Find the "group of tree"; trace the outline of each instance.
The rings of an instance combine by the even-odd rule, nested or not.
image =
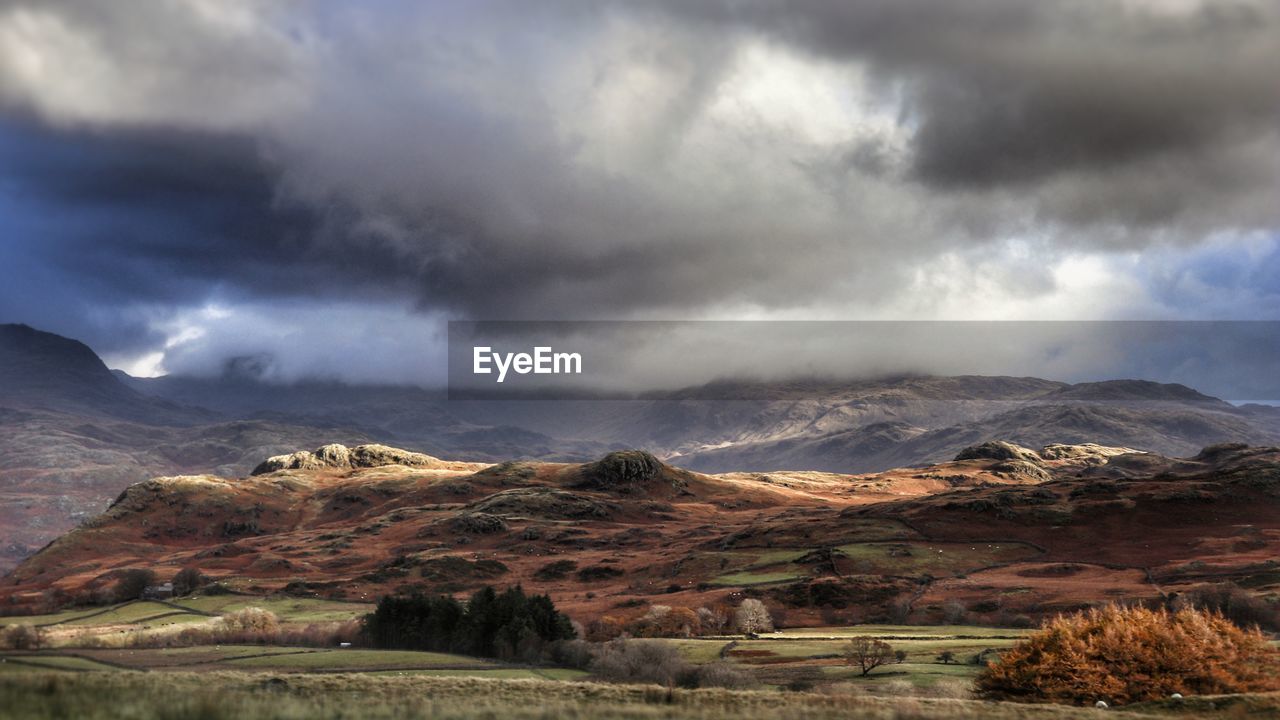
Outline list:
[[[159,584],[157,572],[147,568],[129,568],[119,572],[106,600],[116,602],[124,602],[145,598],[149,590]],[[207,580],[198,568],[188,567],[178,571],[171,580],[173,594],[176,598],[189,595],[205,586]]]
[[[548,595],[526,595],[519,585],[499,593],[488,586],[474,593],[465,604],[450,596],[394,595],[380,599],[375,610],[364,618],[364,634],[373,647],[450,652],[476,656],[533,661],[539,659],[550,643],[574,638],[576,633],[568,617],[557,611]]]

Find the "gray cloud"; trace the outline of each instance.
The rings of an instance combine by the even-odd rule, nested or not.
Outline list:
[[[991,294],[1011,308],[1067,291],[1053,265],[1071,254],[1152,249],[1280,228],[1273,195],[1280,178],[1275,70],[1280,69],[1280,10],[1268,3],[1053,2],[916,0],[833,2],[511,3],[424,4],[188,3],[28,3],[0,2],[0,209],[29,231],[9,251],[9,315],[33,309],[48,290],[22,278],[52,274],[66,281],[57,291],[101,310],[97,334],[124,351],[155,346],[155,331],[116,332],[126,315],[132,327],[159,325],[207,302],[280,307],[283,301],[377,304],[479,318],[694,317],[751,314],[932,315],[956,301],[955,268],[1001,279]],[[1127,295],[1101,313],[1143,312]],[[175,350],[174,367],[196,362]]]

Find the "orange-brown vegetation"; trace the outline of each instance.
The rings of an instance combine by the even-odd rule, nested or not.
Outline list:
[[[1187,696],[1280,690],[1280,653],[1258,629],[1242,629],[1215,612],[1189,609],[1173,611],[1111,605],[1053,619],[1040,631],[1003,654],[978,677],[977,686],[988,697],[1029,702],[1090,703],[1100,700],[1117,705],[1166,698],[1176,693]]]

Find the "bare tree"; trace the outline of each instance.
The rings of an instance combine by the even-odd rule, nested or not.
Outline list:
[[[873,670],[894,658],[894,652],[891,646],[885,641],[863,636],[854,638],[844,649],[844,655],[847,663],[860,668],[861,676],[865,677]]]
[[[738,630],[744,634],[773,631],[773,620],[764,603],[757,599],[747,598],[742,601],[735,613],[735,623]]]

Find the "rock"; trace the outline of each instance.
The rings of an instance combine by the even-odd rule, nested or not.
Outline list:
[[[953,459],[957,461],[981,459],[998,460],[1019,460],[1037,464],[1041,463],[1041,457],[1036,452],[1024,447],[1004,441],[989,441],[984,443],[962,449]]]
[[[628,494],[641,492],[645,489],[667,481],[675,488],[684,487],[684,481],[677,477],[677,473],[648,452],[639,450],[614,451],[597,461],[583,465],[580,471],[581,478],[574,487]]]
[[[994,465],[989,469],[994,473],[1033,482],[1045,482],[1052,479],[1051,474],[1038,464],[1022,460],[1009,460]]]
[[[334,443],[325,445],[317,449],[314,453],[315,458],[326,466],[333,467],[349,467],[351,464],[351,454],[347,447],[340,444]]]
[[[426,467],[438,465],[441,461],[437,458],[421,453],[414,452],[379,444],[366,444],[350,449],[350,467],[379,467],[393,465],[401,465],[411,467]]]
[[[1095,704],[1094,708],[1101,709],[1106,709],[1110,706],[1106,702],[1102,700],[1098,700]]]
[[[257,475],[284,470],[307,470],[327,468],[367,468],[400,465],[412,467],[431,467],[440,465],[441,461],[429,455],[378,444],[368,444],[349,449],[343,445],[334,443],[322,446],[313,452],[301,451],[290,454],[270,457],[255,468],[251,475]]]
[[[1065,460],[1072,459],[1095,460],[1100,463],[1113,456],[1141,452],[1130,448],[1106,446],[1093,443],[1083,443],[1079,444],[1051,444],[1044,447],[1039,454],[1044,460]]]
[[[323,462],[316,458],[312,453],[305,451],[300,451],[289,454],[273,456],[265,460],[256,467],[251,474],[257,475],[284,470],[299,470],[318,469],[324,466]]]

